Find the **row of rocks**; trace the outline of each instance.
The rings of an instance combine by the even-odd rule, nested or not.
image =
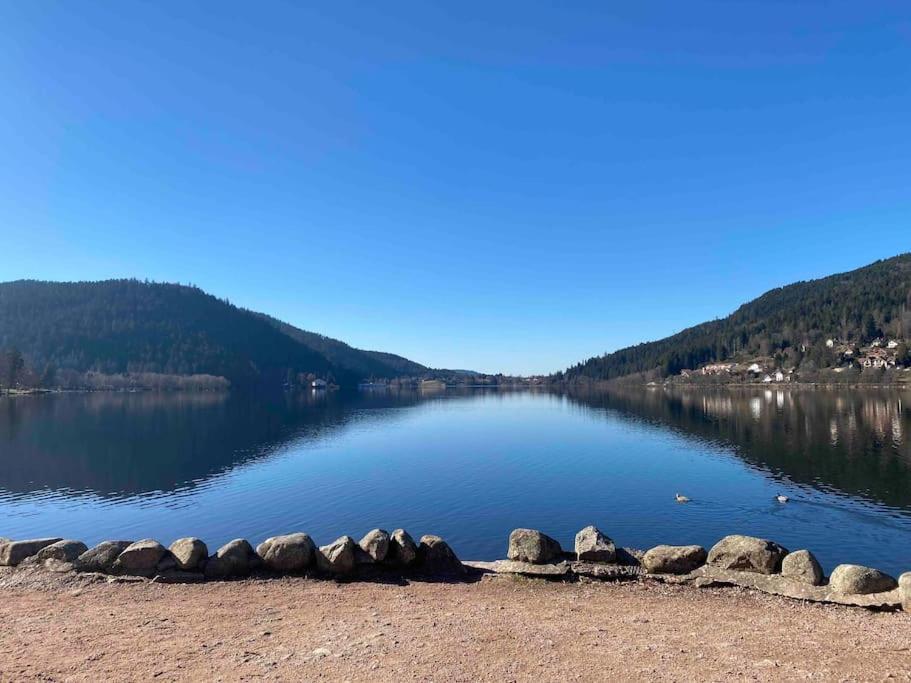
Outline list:
[[[708,551],[697,545],[678,546],[662,545],[649,549],[637,559],[646,573],[684,575],[689,574],[706,565],[724,570],[782,576],[790,580],[812,586],[822,586],[826,581],[820,564],[810,551],[803,549],[792,552],[772,541],[743,535],[731,535],[722,539]],[[509,537],[507,556],[509,561],[541,565],[573,559],[579,562],[614,563],[618,560],[616,544],[595,526],[588,526],[576,534],[574,556],[563,551],[559,542],[538,530],[521,528],[513,530]],[[827,583],[832,591],[845,595],[864,595],[886,592],[900,588],[905,608],[911,610],[911,572],[905,573],[898,580],[876,569],[850,564],[836,566]]]
[[[759,573],[768,575],[779,574],[790,579],[813,586],[820,586],[826,582],[821,566],[813,554],[805,549],[792,552],[772,541],[741,535],[732,535],[724,538],[708,552],[706,563],[722,569]],[[898,588],[898,580],[876,569],[852,564],[841,564],[834,569],[828,580],[829,587],[836,592],[847,595],[863,595],[890,591]]]
[[[57,538],[16,541],[0,538],[0,566],[53,563],[75,571],[155,577],[163,581],[187,581],[241,577],[260,569],[282,574],[312,572],[333,575],[348,575],[371,568],[401,571],[412,570],[435,575],[461,575],[466,569],[446,542],[438,536],[424,535],[417,544],[406,531],[374,529],[357,542],[348,535],[318,548],[308,534],[296,533],[268,538],[255,549],[246,540],[234,539],[210,555],[206,544],[198,538],[179,538],[167,548],[151,538],[139,541],[105,541],[90,549],[80,541]],[[599,578],[632,578],[642,572],[655,575],[697,576],[702,568],[750,575],[777,576],[800,585],[817,587],[826,584],[822,569],[810,550],[790,551],[769,540],[739,535],[726,536],[708,551],[698,545],[680,546],[660,545],[642,553],[617,548],[614,541],[594,526],[587,526],[576,535],[574,553],[564,552],[558,541],[535,529],[516,529],[510,534],[506,561],[487,563],[509,573],[529,573],[528,567],[539,567],[535,575],[559,577],[575,574]],[[898,591],[904,609],[911,611],[911,571],[902,575],[898,580],[876,569],[843,563],[833,570],[826,587],[835,594],[861,596]]]
[[[438,536],[424,535],[417,544],[403,528],[391,532],[374,528],[358,542],[349,536],[343,536],[328,545],[317,547],[308,534],[294,533],[268,538],[255,549],[244,539],[232,540],[210,555],[206,544],[200,539],[191,537],[178,539],[167,548],[153,538],[136,541],[104,541],[90,549],[80,541],[52,538],[17,541],[0,538],[0,566],[14,566],[23,564],[68,563],[74,571],[152,577],[162,580],[196,580],[244,577],[259,569],[285,574],[312,571],[333,575],[350,575],[363,568],[413,570],[436,575],[457,575],[464,572],[464,567],[448,544]]]

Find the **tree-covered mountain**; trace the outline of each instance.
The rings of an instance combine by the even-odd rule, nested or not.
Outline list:
[[[31,281],[0,283],[0,349],[18,349],[28,367],[38,374],[54,371],[94,372],[115,375],[125,373],[156,373],[181,376],[203,375],[227,378],[235,386],[280,385],[314,376],[343,384],[353,384],[368,377],[396,377],[426,370],[423,366],[393,355],[360,351],[335,340],[303,331],[257,313],[242,309],[191,286],[143,282],[135,280],[115,280],[66,283]]]
[[[853,271],[815,280],[800,282],[770,291],[739,308],[729,316],[692,327],[664,339],[640,344],[587,360],[566,370],[561,376],[567,381],[608,380],[634,375],[655,379],[697,368],[708,363],[759,356],[773,358],[780,366],[828,368],[839,361],[825,342],[834,338],[848,343],[863,344],[882,337],[911,340],[911,254],[903,254]]]
[[[403,376],[421,376],[428,372],[428,368],[415,362],[394,354],[374,351],[367,351],[354,348],[343,342],[315,333],[303,330],[267,315],[260,313],[260,317],[285,334],[308,348],[318,352],[335,365],[346,369],[357,374],[362,378],[391,378]]]

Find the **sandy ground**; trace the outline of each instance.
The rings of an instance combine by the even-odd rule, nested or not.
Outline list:
[[[490,578],[474,583],[339,583],[300,578],[186,585],[85,583],[80,577],[8,571],[0,574],[0,681],[133,680],[442,681],[671,680],[911,680],[911,615],[806,604],[737,589],[700,589],[651,583],[569,584]]]

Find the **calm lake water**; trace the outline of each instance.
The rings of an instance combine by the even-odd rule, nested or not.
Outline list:
[[[346,532],[356,537],[375,527],[442,534],[465,560],[504,557],[509,530],[519,526],[541,528],[571,549],[575,531],[592,522],[623,545],[645,548],[656,544],[713,543],[727,533],[743,533],[771,538],[792,549],[811,548],[828,570],[841,561],[870,564],[894,573],[911,569],[911,395],[887,391],[686,390],[638,389],[617,392],[564,395],[486,390],[455,390],[429,396],[414,392],[327,393],[266,399],[235,395],[88,394],[0,398],[0,536],[25,537],[60,535],[93,543],[104,539],[153,537],[167,543],[179,536],[198,535],[213,548],[237,536],[257,542],[270,535],[302,529],[323,544]],[[694,500],[685,506],[673,501],[678,490]],[[785,506],[773,501],[779,491],[792,498]]]

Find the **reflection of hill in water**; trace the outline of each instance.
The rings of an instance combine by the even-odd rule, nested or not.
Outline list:
[[[892,390],[722,389],[622,389],[603,392],[573,392],[569,398],[583,405],[641,419],[711,441],[734,447],[735,453],[749,464],[797,482],[818,487],[830,487],[852,495],[870,498],[893,507],[911,508],[911,394]]]
[[[11,493],[32,493],[43,489],[89,491],[104,496],[133,495],[186,487],[247,461],[268,455],[293,439],[315,439],[347,425],[362,408],[379,409],[413,405],[420,400],[414,392],[341,395],[330,391],[317,394],[262,396],[202,394],[107,393],[21,397],[0,400],[0,487]]]
[[[128,496],[187,488],[246,463],[270,456],[291,442],[315,442],[345,428],[355,420],[396,420],[394,408],[410,408],[427,401],[472,400],[479,395],[506,399],[510,391],[449,390],[440,396],[428,396],[416,391],[259,396],[203,394],[99,394],[56,395],[0,399],[0,489],[14,496],[46,490],[88,492],[107,497]],[[895,507],[911,508],[911,394],[885,390],[817,391],[808,390],[660,389],[573,393],[569,397],[584,409],[606,410],[625,419],[638,419],[729,448],[749,465],[802,484],[833,489]]]

